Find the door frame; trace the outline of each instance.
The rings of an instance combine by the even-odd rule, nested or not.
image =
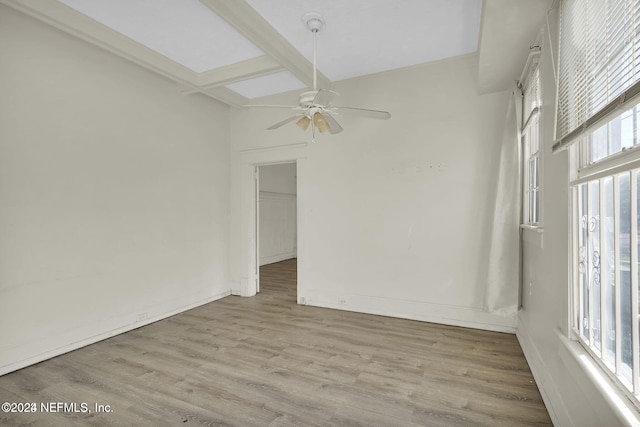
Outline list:
[[[259,259],[258,212],[257,195],[259,190],[256,175],[257,168],[261,166],[286,163],[296,163],[297,176],[296,219],[297,249],[298,267],[297,294],[301,295],[299,291],[303,278],[300,273],[303,269],[305,256],[304,227],[304,214],[301,208],[304,201],[305,164],[307,143],[298,143],[284,146],[245,150],[240,152],[240,167],[242,180],[240,192],[241,206],[241,269],[243,273],[240,282],[240,296],[255,296],[259,289]]]

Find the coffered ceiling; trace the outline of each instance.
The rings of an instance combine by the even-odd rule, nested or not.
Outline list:
[[[319,86],[328,88],[338,81],[476,52],[479,45],[488,50],[495,49],[495,30],[482,29],[488,22],[499,27],[502,14],[513,12],[508,5],[491,6],[501,0],[477,0],[135,0],[0,0],[4,3],[176,81],[184,93],[202,93],[234,106],[244,105],[259,97],[309,87],[312,83],[312,36],[301,17],[309,11],[321,12],[326,26],[318,33],[318,54]],[[484,59],[485,68],[490,69],[494,82],[486,78],[485,91],[500,86],[498,58]],[[522,3],[535,4],[538,15],[549,5],[547,0],[530,0]],[[521,34],[520,38],[529,42],[533,36]],[[529,9],[518,6],[521,15]],[[491,36],[482,41],[483,33]],[[517,28],[507,28],[512,32],[518,32]]]

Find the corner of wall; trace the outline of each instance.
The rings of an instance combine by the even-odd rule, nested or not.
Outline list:
[[[518,316],[518,325],[516,331],[516,335],[537,385],[551,419],[555,426],[570,426],[574,425],[571,420],[562,395],[558,390],[551,375],[551,373],[529,332],[529,326],[521,311]]]

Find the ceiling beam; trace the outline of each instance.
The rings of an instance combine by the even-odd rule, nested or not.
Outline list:
[[[232,26],[254,44],[299,79],[310,87],[313,87],[312,64],[247,3],[243,0],[199,0],[206,6]],[[324,88],[331,88],[331,81],[325,76],[318,72],[318,86]]]
[[[210,89],[206,89],[202,90],[203,94],[213,97],[218,100],[223,102],[228,105],[238,107],[242,107],[248,105],[250,102],[250,100],[243,96],[225,87],[221,86]]]
[[[204,88],[195,88],[191,86],[185,86],[178,83],[178,92],[184,95],[190,95],[200,93],[215,99],[231,106],[238,107],[242,107],[250,103],[249,99],[223,86],[213,87],[208,89]]]
[[[204,88],[210,88],[227,85],[239,81],[270,74],[283,70],[283,67],[269,56],[265,55],[225,66],[208,71],[203,72],[198,75],[198,85]]]
[[[0,0],[4,4],[72,35],[171,79],[188,86],[197,85],[196,74],[187,68],[150,49],[112,29],[63,4],[56,1],[44,0],[31,0],[27,2],[16,0]]]
[[[310,63],[256,12],[243,0],[235,0],[231,2],[224,0],[201,0],[207,6],[233,26],[267,54],[262,56],[198,74],[116,31],[57,1],[45,0],[31,0],[27,2],[18,0],[0,0],[4,4],[74,36],[174,81],[178,83],[183,94],[201,93],[232,106],[240,106],[248,104],[248,99],[224,87],[230,83],[273,73],[287,69],[302,81],[312,86],[312,68]],[[331,82],[320,73],[318,79],[320,87],[331,88]]]
[[[4,4],[54,27],[134,63],[178,83],[182,88],[181,93],[202,93],[221,102],[235,106],[240,106],[248,104],[247,99],[223,87],[212,87],[204,88],[200,87],[200,76],[193,71],[181,65],[73,9],[57,1],[45,0],[31,0],[27,2],[16,0],[0,0],[0,4]],[[238,69],[251,76],[266,72],[275,68],[274,62],[262,59],[251,63],[238,65]],[[214,73],[211,82],[215,82],[213,78],[222,79],[224,72]]]
[[[478,92],[482,94],[511,89],[514,81],[519,78],[528,56],[532,45],[550,10],[553,6],[553,0],[541,0],[519,1],[515,2],[511,0],[485,0],[483,3],[482,18],[478,51]]]

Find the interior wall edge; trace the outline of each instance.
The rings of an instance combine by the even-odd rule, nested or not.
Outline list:
[[[284,253],[267,256],[260,258],[260,266],[262,266],[283,261],[291,259],[296,258],[296,254],[295,250],[290,252]]]
[[[147,311],[147,317],[143,320],[137,321],[135,320],[109,330],[56,348],[36,355],[31,356],[0,366],[0,376],[38,363],[93,344],[104,340],[168,318],[181,313],[208,303],[213,302],[231,295],[231,291],[224,291],[209,297],[175,308],[167,309],[163,307],[152,309]]]
[[[259,194],[261,198],[273,199],[294,200],[297,198],[296,194],[285,193],[281,192],[265,191],[259,190]]]
[[[478,308],[474,308],[417,301],[413,301],[351,294],[338,295],[331,292],[306,292],[299,290],[298,299],[299,303],[311,306],[341,310],[433,323],[514,334],[516,330],[516,320],[492,314]]]
[[[539,390],[545,405],[554,425],[557,426],[566,426],[573,425],[566,406],[562,398],[562,394],[558,390],[542,357],[535,343],[531,338],[528,332],[528,327],[527,322],[520,319],[516,333],[517,338]]]

